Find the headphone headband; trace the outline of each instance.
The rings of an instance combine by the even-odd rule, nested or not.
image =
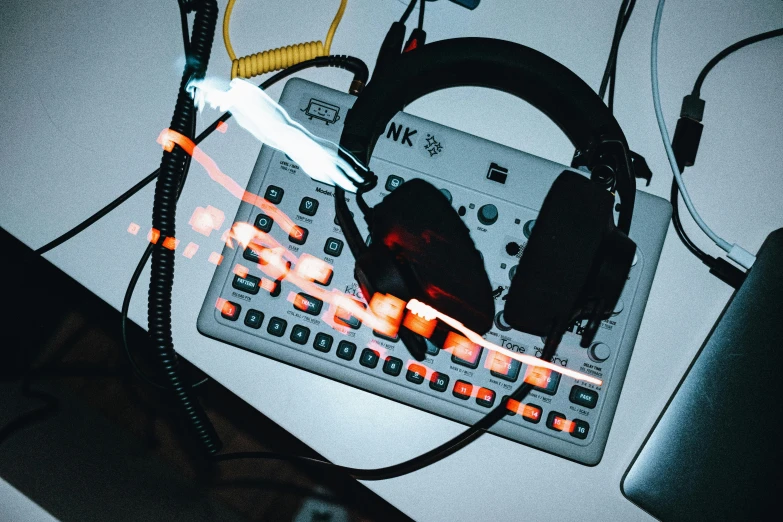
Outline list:
[[[560,63],[537,51],[517,43],[487,38],[458,38],[434,42],[393,58],[377,71],[346,117],[340,145],[368,166],[377,141],[391,119],[408,104],[427,94],[450,87],[477,86],[503,91],[526,101],[552,119],[571,141],[579,153],[590,155],[606,142],[623,145],[599,152],[615,159],[613,166],[622,178],[618,180],[617,187],[622,204],[620,227],[629,223],[635,194],[635,181],[626,153],[627,143],[619,124],[597,94],[579,77]]]

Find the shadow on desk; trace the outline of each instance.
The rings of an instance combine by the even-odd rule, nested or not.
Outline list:
[[[132,376],[120,342],[120,314],[4,231],[0,230],[1,273],[0,292],[10,313],[0,315],[0,429],[15,418],[51,403],[50,408],[0,441],[0,475],[56,517],[65,520],[243,520],[291,520],[303,510],[332,518],[307,518],[303,520],[409,520],[405,515],[356,481],[328,471],[308,468],[292,463],[268,461],[233,461],[210,467],[202,461],[166,393],[150,387]],[[209,381],[199,394],[223,441],[225,451],[272,451],[320,457],[317,453],[217,383]],[[144,330],[131,322],[130,343],[142,366],[152,373]],[[197,380],[204,375],[184,360],[186,376]],[[30,394],[22,393],[22,377],[28,374]],[[137,288],[137,298],[146,298],[146,288]],[[36,398],[40,394],[50,395],[52,400]]]

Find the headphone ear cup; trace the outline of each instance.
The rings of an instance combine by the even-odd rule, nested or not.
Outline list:
[[[614,227],[612,208],[615,200],[610,193],[575,172],[565,170],[555,181],[545,199],[507,294],[504,316],[505,321],[515,329],[535,335],[548,335],[553,328],[564,330],[579,313],[584,293],[596,270],[596,263],[601,261],[604,238]]]
[[[467,228],[444,195],[430,183],[420,179],[413,179],[402,184],[373,208],[369,223],[372,241],[369,251],[380,252],[383,248],[393,260],[384,263],[395,263],[394,272],[401,275],[396,281],[404,280],[405,290],[396,284],[392,285],[384,270],[378,270],[363,262],[360,267],[365,275],[375,273],[368,282],[374,292],[389,293],[403,299],[415,298],[458,320],[466,326],[482,335],[491,329],[494,313],[494,300],[489,279],[484,269],[483,259],[475,246]]]

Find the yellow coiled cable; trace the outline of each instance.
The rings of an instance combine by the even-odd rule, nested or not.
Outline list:
[[[340,5],[325,38],[325,43],[317,41],[295,44],[237,58],[230,41],[229,26],[231,13],[236,0],[229,0],[225,12],[223,23],[223,36],[226,49],[232,62],[231,79],[238,77],[248,79],[269,72],[284,69],[300,62],[314,58],[329,55],[332,41],[337,28],[341,20],[347,4],[347,0],[341,0]]]

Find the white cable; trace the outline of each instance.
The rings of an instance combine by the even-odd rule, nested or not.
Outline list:
[[[696,210],[686,188],[680,173],[662,113],[658,81],[658,43],[660,27],[665,0],[659,0],[655,18],[652,36],[651,55],[651,76],[653,101],[657,122],[672,172],[684,202],[691,216],[704,233],[718,246],[728,253],[728,257],[747,269],[751,267],[755,260],[754,256],[736,244],[732,245],[717,235],[704,221]]]

